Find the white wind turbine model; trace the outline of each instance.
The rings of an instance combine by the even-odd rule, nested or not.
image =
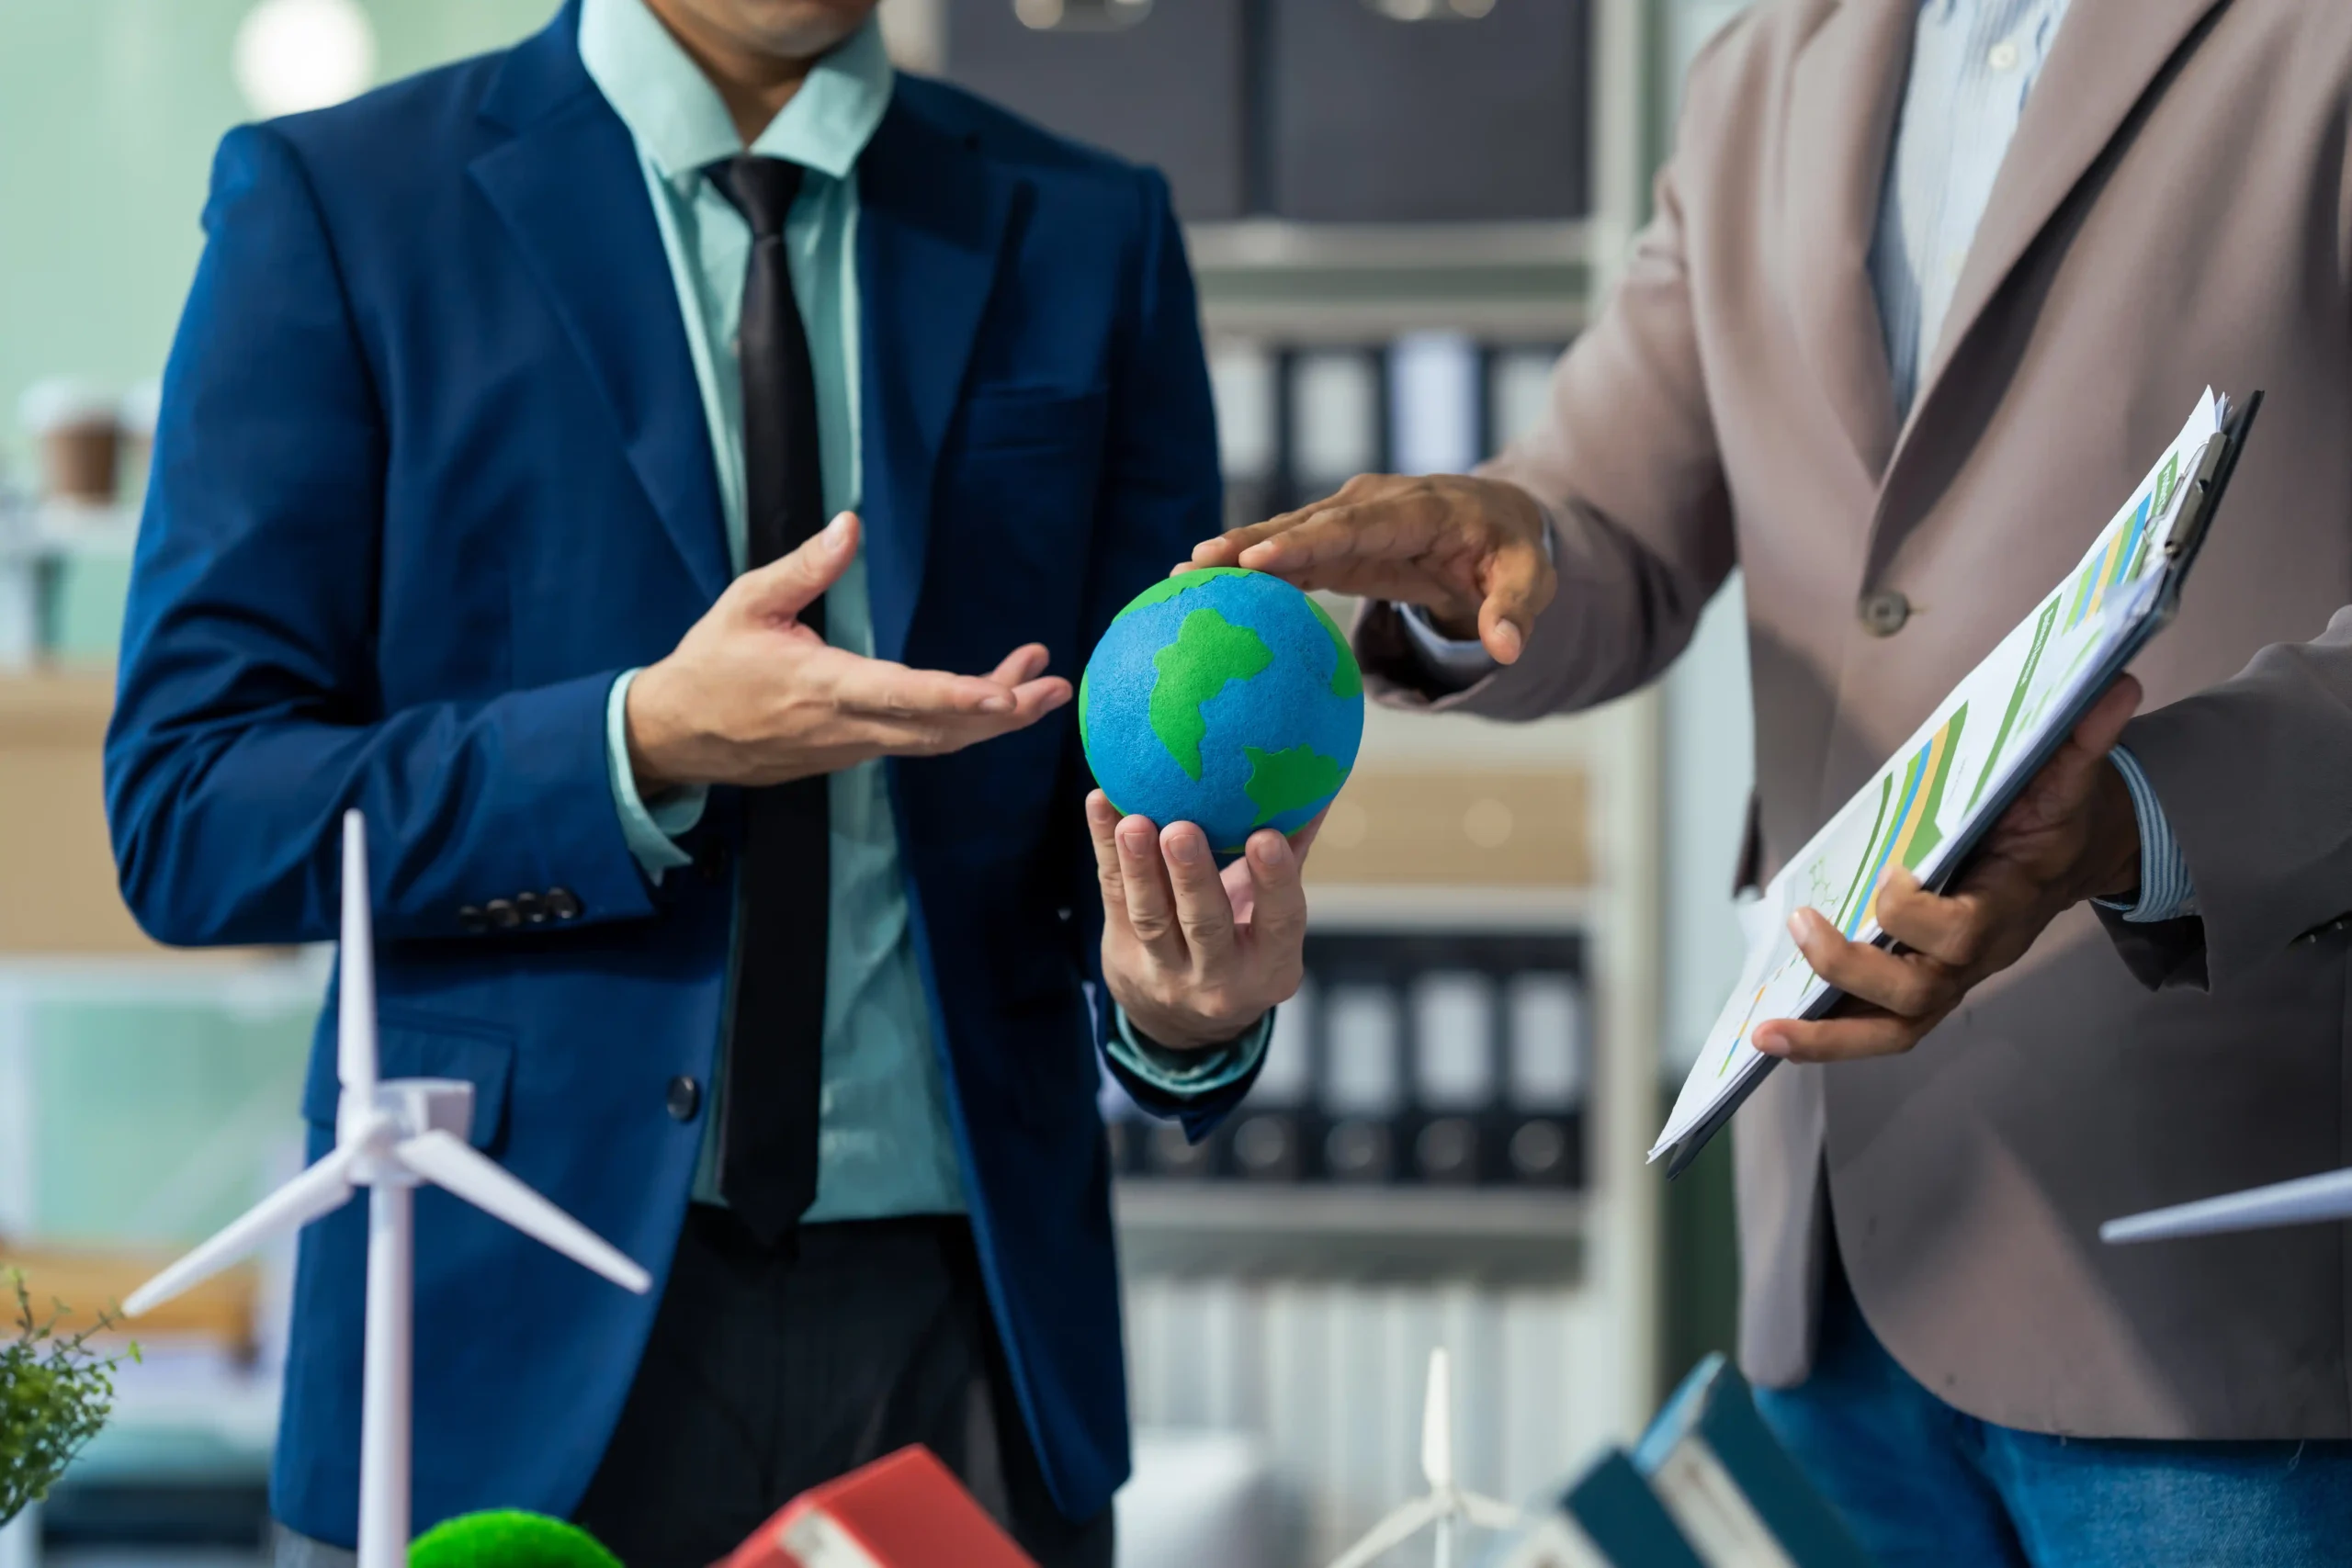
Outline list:
[[[1446,1348],[1432,1348],[1429,1364],[1421,1447],[1421,1466],[1430,1491],[1392,1511],[1331,1564],[1329,1568],[1364,1568],[1427,1527],[1434,1529],[1434,1568],[1454,1568],[1457,1526],[1464,1520],[1487,1530],[1509,1530],[1523,1522],[1520,1511],[1504,1503],[1462,1490],[1454,1483],[1451,1426],[1450,1363]]]
[[[331,1152],[127,1299],[123,1311],[134,1318],[276,1239],[342,1207],[360,1186],[369,1190],[357,1568],[403,1568],[409,1555],[414,1188],[435,1184],[633,1292],[644,1293],[651,1284],[646,1270],[468,1144],[474,1087],[464,1081],[427,1078],[379,1081],[365,822],[356,809],[344,816],[336,1144]]]

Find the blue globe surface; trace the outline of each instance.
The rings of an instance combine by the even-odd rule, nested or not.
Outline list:
[[[1238,853],[1251,831],[1267,826],[1289,834],[1306,824],[1339,792],[1356,759],[1364,718],[1361,672],[1340,628],[1308,595],[1274,577],[1238,569],[1208,569],[1168,579],[1137,596],[1114,621],[1088,662],[1079,693],[1079,717],[1085,753],[1097,780],[1114,807],[1161,824],[1182,820],[1198,824],[1220,855]]]

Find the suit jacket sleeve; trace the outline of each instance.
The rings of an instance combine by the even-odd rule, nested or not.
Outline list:
[[[2339,611],[2315,642],[2267,648],[2232,681],[2134,719],[2122,737],[2159,799],[2196,886],[2199,917],[2138,927],[2107,921],[2128,963],[2146,983],[2226,986],[2352,909],[2352,608]]]
[[[368,817],[378,927],[387,938],[459,935],[461,907],[560,886],[577,895],[585,921],[648,915],[654,907],[620,830],[605,767],[604,706],[616,670],[544,688],[386,711],[375,612],[382,550],[388,433],[329,236],[298,155],[277,131],[248,126],[223,141],[205,218],[208,243],[167,368],[150,491],[132,574],[116,707],[106,743],[107,804],[122,893],[141,925],[160,941],[187,944],[285,942],[329,938],[336,927],[339,813],[355,805]]]
[[[1431,680],[1393,605],[1370,604],[1360,616],[1354,636],[1373,695],[1393,705],[1464,710],[1499,718],[1526,719],[1586,706],[1631,692],[1657,676],[1687,646],[1701,611],[1728,574],[1735,558],[1726,491],[1708,405],[1685,258],[1686,222],[1672,166],[1656,182],[1656,217],[1638,240],[1622,285],[1600,321],[1563,356],[1553,374],[1548,412],[1536,426],[1477,472],[1519,485],[1535,498],[1549,518],[1559,589],[1520,660],[1458,692]]]
[[[1138,175],[1139,220],[1128,311],[1113,368],[1104,472],[1086,583],[1080,660],[1091,652],[1120,609],[1221,526],[1223,501],[1214,416],[1193,284],[1164,180],[1154,172]],[[1094,987],[1097,1038],[1111,1069],[1138,1105],[1157,1114],[1180,1117],[1193,1139],[1204,1137],[1238,1103],[1255,1079],[1263,1053],[1234,1081],[1195,1095],[1176,1095],[1142,1078],[1107,1050],[1114,1030],[1114,1007],[1101,973],[1102,899],[1081,802],[1091,781],[1073,721],[1068,730],[1063,811],[1073,830],[1069,901],[1080,965]]]

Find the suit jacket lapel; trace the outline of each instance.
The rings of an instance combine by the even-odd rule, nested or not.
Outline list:
[[[1912,424],[1915,428],[1954,357],[2019,262],[2097,163],[2203,20],[2226,0],[2073,0],[2040,79],[2034,85],[1970,250],[1942,330],[1915,399]]]
[[[1838,0],[1801,48],[1792,71],[1782,182],[1789,219],[1781,264],[1787,270],[1805,353],[1874,488],[1894,444],[1896,423],[1891,376],[1869,263],[1889,152],[1907,74],[1905,67],[1916,22],[1917,0]]]
[[[715,600],[731,577],[709,435],[673,278],[631,137],[588,77],[577,53],[575,8],[568,7],[551,27],[515,49],[484,100],[482,114],[514,133],[469,165],[473,178],[500,215],[615,416],[627,458],[700,590]]]
[[[862,307],[863,467],[870,599],[876,656],[901,659],[921,586],[939,450],[962,392],[974,343],[1001,264],[1018,183],[982,157],[974,140],[944,130],[908,107],[902,94],[888,111],[859,162],[860,224],[858,264]]]

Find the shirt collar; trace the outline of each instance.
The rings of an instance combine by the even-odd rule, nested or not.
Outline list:
[[[690,191],[705,167],[744,151],[725,104],[701,70],[641,0],[583,0],[579,27],[579,50],[584,66],[660,175]],[[750,147],[755,154],[786,159],[837,179],[846,177],[884,117],[893,91],[894,74],[883,45],[876,18],[870,15],[860,29],[818,62],[800,88]]]

